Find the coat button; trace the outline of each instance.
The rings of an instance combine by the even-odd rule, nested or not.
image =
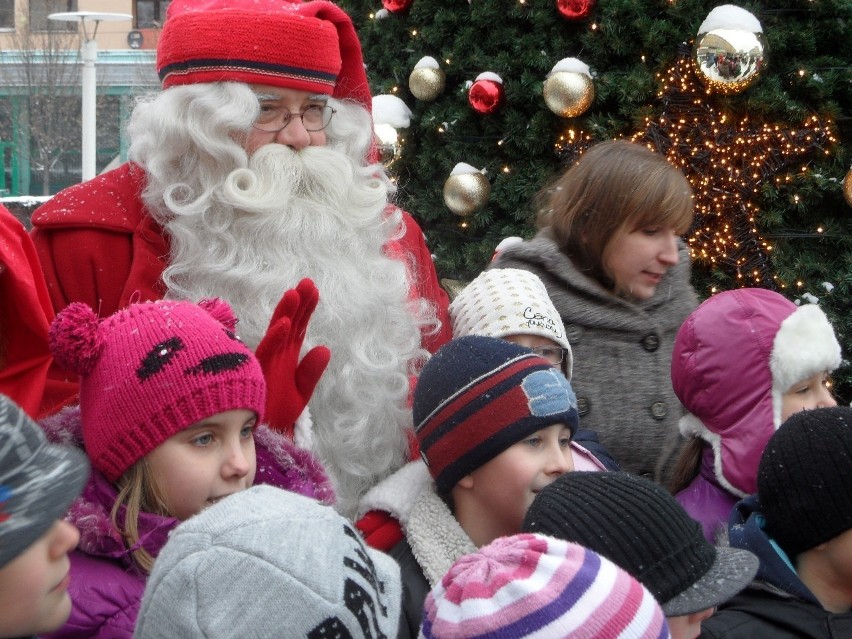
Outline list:
[[[585,397],[577,397],[577,407],[579,416],[582,417],[586,415],[590,412],[591,403],[589,399]]]
[[[570,324],[565,327],[565,334],[568,341],[572,345],[580,339],[583,333],[583,329],[580,325]]]
[[[668,410],[666,403],[662,401],[654,402],[650,407],[650,413],[654,419],[661,420],[665,418],[667,414]]]
[[[641,342],[644,349],[649,352],[653,352],[657,350],[660,344],[659,338],[656,334],[652,333],[643,338]]]

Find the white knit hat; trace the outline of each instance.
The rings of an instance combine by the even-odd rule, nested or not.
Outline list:
[[[571,379],[573,364],[571,348],[566,336],[563,322],[552,302],[542,281],[533,272],[517,269],[494,269],[485,271],[479,275],[458,294],[449,307],[454,337],[477,335],[501,338],[514,335],[536,335],[552,340],[567,351],[566,374]]]

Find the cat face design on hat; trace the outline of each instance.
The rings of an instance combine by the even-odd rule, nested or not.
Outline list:
[[[221,300],[210,300],[199,303],[164,301],[135,304],[101,321],[91,308],[81,303],[72,304],[59,314],[50,329],[51,347],[58,365],[80,376],[80,403],[85,447],[94,466],[113,482],[136,462],[174,434],[201,420],[229,410],[242,409],[253,411],[261,420],[266,399],[266,387],[260,366],[253,354],[235,335],[236,320],[229,305]]]

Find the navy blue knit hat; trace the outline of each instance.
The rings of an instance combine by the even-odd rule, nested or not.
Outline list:
[[[575,395],[565,377],[546,360],[524,347],[495,338],[472,335],[450,340],[424,366],[414,391],[413,410],[415,430],[421,453],[440,492],[449,490],[461,479],[528,435],[556,423],[564,423],[575,434],[579,421]]]

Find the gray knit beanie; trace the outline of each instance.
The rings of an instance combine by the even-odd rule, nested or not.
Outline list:
[[[353,526],[331,508],[301,495],[262,485],[235,494],[182,523],[174,532],[158,557],[146,587],[134,637],[144,639],[186,637],[224,638],[335,637],[395,637],[399,621],[401,594],[399,568],[392,558],[367,547]]]
[[[82,490],[89,473],[89,464],[84,454],[78,449],[49,443],[40,427],[19,407],[4,395],[0,395],[0,569],[16,558],[41,537],[59,519]]]

